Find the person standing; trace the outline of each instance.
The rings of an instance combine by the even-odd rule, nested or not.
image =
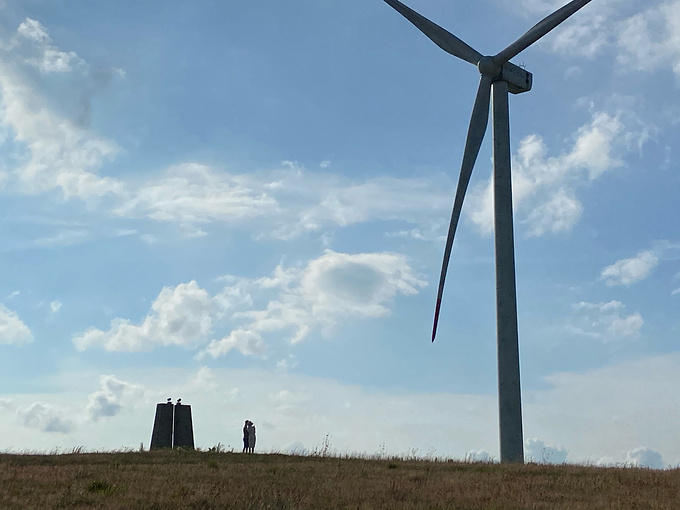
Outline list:
[[[250,453],[254,453],[254,449],[256,441],[256,430],[254,425],[252,421],[249,421],[249,423],[247,427],[248,439],[248,450]]]
[[[243,429],[243,453],[247,453],[248,452],[249,444],[249,438],[248,427],[251,422],[249,420],[245,420],[245,423]]]

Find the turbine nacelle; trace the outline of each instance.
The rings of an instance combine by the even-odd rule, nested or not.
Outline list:
[[[530,91],[532,84],[532,74],[524,69],[514,64],[507,62],[499,64],[493,56],[484,56],[478,61],[477,66],[480,73],[494,81],[502,80],[507,82],[510,93],[517,94]]]
[[[503,65],[501,75],[501,79],[508,83],[508,88],[510,93],[517,94],[530,91],[532,87],[533,74],[514,64],[508,62]]]

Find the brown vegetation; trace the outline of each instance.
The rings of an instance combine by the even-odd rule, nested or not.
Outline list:
[[[302,457],[273,454],[250,455],[230,453],[181,451],[117,453],[76,453],[64,455],[0,455],[0,508],[4,510],[55,509],[240,509],[502,509],[679,509],[680,505],[680,470],[661,471],[627,468],[602,468],[575,466],[518,465],[442,462],[421,460],[336,458],[319,456]]]

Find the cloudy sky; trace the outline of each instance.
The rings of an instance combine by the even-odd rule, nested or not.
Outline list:
[[[487,135],[472,180],[452,256],[437,343],[429,339],[443,245],[478,75],[473,67],[444,53],[381,0],[75,2],[71,0],[5,0],[0,3],[0,363],[0,450],[108,449],[149,445],[155,403],[172,396],[192,405],[197,446],[238,445],[243,419],[255,421],[260,451],[314,450],[328,440],[335,451],[498,458],[490,142]],[[680,420],[680,210],[677,156],[680,74],[680,0],[594,0],[572,19],[513,60],[534,73],[534,90],[510,99],[521,364],[527,458],[553,462],[629,463],[657,467],[680,464],[677,424]],[[483,53],[496,53],[563,2],[554,0],[411,0],[409,4]]]

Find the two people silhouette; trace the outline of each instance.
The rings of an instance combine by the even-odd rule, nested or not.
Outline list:
[[[246,419],[243,429],[243,453],[254,453],[254,449],[256,441],[256,429],[252,421]]]

